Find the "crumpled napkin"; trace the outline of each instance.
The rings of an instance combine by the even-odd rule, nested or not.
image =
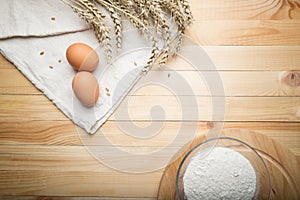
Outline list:
[[[58,0],[0,0],[1,7],[0,10],[1,28],[0,35],[0,52],[10,61],[39,89],[70,119],[76,124],[83,128],[89,133],[93,134],[104,123],[117,107],[122,100],[141,76],[141,70],[149,58],[151,50],[150,45],[130,24],[125,22],[124,27],[125,31],[123,41],[123,49],[119,54],[115,54],[115,60],[108,66],[105,56],[105,52],[104,48],[100,47],[92,31],[87,29],[87,25],[73,13],[71,9]],[[76,73],[69,65],[65,57],[65,52],[68,46],[77,42],[85,43],[96,49],[100,60],[98,68],[93,73],[98,80],[100,87],[100,96],[96,105],[92,108],[84,107],[77,99],[73,93],[72,88],[72,79]]]

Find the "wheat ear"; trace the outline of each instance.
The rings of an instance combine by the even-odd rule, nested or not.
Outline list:
[[[150,57],[145,67],[142,72],[147,73],[158,57],[161,64],[165,63],[171,54],[176,54],[182,44],[186,28],[192,21],[192,14],[188,0],[61,0],[72,8],[74,12],[87,22],[93,30],[98,41],[106,47],[107,56],[109,61],[112,57],[112,48],[109,28],[105,25],[105,15],[98,9],[97,4],[103,7],[108,11],[109,15],[113,22],[114,26],[114,33],[116,37],[116,43],[117,49],[120,49],[122,45],[122,25],[121,16],[125,16],[139,31],[145,38],[152,40],[152,48]],[[170,14],[172,18],[177,26],[177,31],[175,37],[175,41],[171,42],[171,35],[170,28],[167,23],[166,14]],[[164,40],[164,46],[160,55],[159,55],[156,35]],[[151,30],[152,26],[157,34],[155,35]]]

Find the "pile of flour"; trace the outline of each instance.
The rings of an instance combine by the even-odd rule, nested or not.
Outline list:
[[[241,154],[229,148],[216,147],[209,151],[207,150],[202,150],[194,155],[185,172],[183,179],[185,198],[189,200],[200,200],[233,199],[238,199],[249,200],[253,198],[256,190],[256,174],[250,162]]]

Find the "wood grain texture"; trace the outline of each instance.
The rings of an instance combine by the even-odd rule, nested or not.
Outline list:
[[[194,120],[211,121],[212,115],[212,100],[210,97],[188,96],[180,96],[182,105],[180,104],[175,96],[154,96],[150,98],[147,96],[133,96],[124,98],[126,99],[120,105],[117,112],[110,117],[109,120],[131,120],[135,121],[144,120],[151,120],[150,112],[153,107],[161,106],[165,113],[159,111],[155,112],[155,120],[178,120],[189,121]],[[299,122],[300,118],[299,114],[300,104],[300,97],[227,97],[225,100],[225,121],[282,121]],[[0,95],[0,118],[4,118],[8,121],[23,120],[40,120],[44,119],[51,120],[65,120],[66,118],[45,96],[37,95]],[[193,116],[182,119],[182,108],[187,113],[195,113]],[[222,120],[224,112],[214,113],[215,119]],[[221,103],[224,101],[224,97],[215,97],[215,101]],[[195,106],[197,106],[198,111],[195,111]],[[127,99],[129,103],[127,105]],[[129,114],[127,117],[127,111]],[[190,102],[195,102],[195,104]]]
[[[21,121],[22,122],[14,121],[8,122],[4,120],[0,122],[0,145],[34,145],[77,146],[83,145],[81,141],[80,137],[85,138],[89,136],[82,134],[79,136],[78,128],[69,121]],[[127,131],[133,123],[129,122],[121,122],[109,121],[104,124],[101,130],[103,134],[96,134],[94,137],[96,141],[102,141],[104,138],[108,138],[114,144],[122,146],[135,146],[139,147],[146,146],[162,146],[167,144],[177,133],[183,122],[166,122],[163,126],[158,135],[150,140],[138,139],[129,136]],[[300,157],[299,148],[300,123],[294,123],[262,122],[224,122],[224,128],[237,128],[239,127],[263,133],[279,141],[287,147],[294,153]],[[197,126],[198,130],[197,135],[205,134],[220,122],[185,122],[191,126]],[[139,127],[145,127],[150,124],[147,122],[132,122]],[[119,128],[118,124],[122,126],[123,130]],[[98,142],[97,145],[102,145]],[[91,145],[93,145],[91,140]]]
[[[149,75],[143,78],[129,94],[130,95],[144,95],[148,96],[155,95],[172,95],[175,93],[179,96],[186,95],[209,96],[216,96],[225,95],[226,97],[239,96],[300,96],[300,71],[249,71],[245,72],[237,71],[221,71],[217,73],[210,71],[154,71],[149,73]],[[216,77],[219,75],[222,81],[224,91],[218,93],[211,91],[210,86],[207,85],[207,78]],[[190,86],[191,90],[188,90],[187,87],[181,87],[177,84],[183,81],[182,80]],[[166,82],[170,89],[163,87]],[[162,87],[158,84],[150,84],[154,82],[161,83]],[[175,92],[172,88],[176,88]]]
[[[74,171],[83,172],[87,171],[94,172],[111,172],[111,173],[115,172],[115,176],[122,173],[114,171],[97,160],[89,153],[85,150],[90,146],[71,146],[53,145],[49,146],[43,145],[31,145],[27,144],[22,146],[16,145],[0,145],[0,170],[5,171],[16,171],[20,170],[33,171],[37,170],[44,171],[42,170],[51,171]],[[156,145],[166,145],[161,147],[153,146],[153,143],[149,145],[136,144],[132,144],[132,146],[128,146],[132,140],[128,139],[122,143],[124,144],[117,144],[122,150],[130,152],[152,152],[162,147],[168,148],[169,152],[182,147],[177,145],[177,147],[166,144],[159,143]],[[293,153],[299,151],[299,148],[295,140],[293,145],[290,141],[286,142],[283,141],[282,144]],[[99,146],[99,150],[103,154],[109,154],[110,147],[103,146]],[[286,133],[286,137],[297,140],[298,133]],[[166,159],[170,156],[161,154],[158,158],[153,158],[152,161],[158,160],[157,161]],[[265,135],[280,141],[280,137],[266,134]],[[202,136],[205,134],[197,134],[197,138]],[[299,162],[300,155],[295,155]],[[250,138],[244,138],[247,142]],[[170,139],[163,140],[170,142]],[[258,132],[257,133],[261,134],[264,132]],[[148,149],[145,149],[146,145]]]
[[[198,44],[203,45],[238,45],[236,46],[245,45],[261,46],[268,45],[273,46],[288,45],[292,45],[292,46],[300,44],[300,28],[294,28],[296,27],[300,27],[300,20],[293,20],[227,20],[203,20],[195,21],[194,23],[187,32],[187,36],[194,39]]]
[[[29,171],[0,171],[0,191],[2,195],[10,195],[8,194],[21,195],[68,196],[86,196],[119,197],[117,196],[126,197],[156,197],[160,177],[152,173],[139,175],[117,174],[114,172],[97,172],[97,173],[89,171],[82,172],[70,171],[50,171],[46,170],[40,171]]]
[[[247,20],[252,19],[270,19],[274,20],[291,19],[300,19],[300,4],[298,0],[288,0],[290,1],[280,0],[267,1],[261,0],[246,0],[242,1],[238,0],[231,0],[227,1],[219,0],[212,0],[208,1],[204,0],[192,0],[191,3],[192,7],[192,11],[194,15],[201,19],[209,20],[214,19],[243,19]]]
[[[7,68],[1,68],[0,76],[1,82],[0,90],[2,94],[41,94],[41,92],[36,88],[33,85],[29,80],[25,78],[21,72],[14,68],[10,68],[6,69]]]
[[[86,134],[81,134],[77,127],[68,120],[64,121],[52,121],[48,120],[38,121],[12,121],[8,122],[3,119],[0,122],[0,145],[12,145],[21,147],[25,145],[30,147],[30,145],[63,146],[83,146],[81,138],[87,141],[88,135]],[[145,146],[149,147],[153,146],[154,147],[169,145],[170,140],[176,135],[183,122],[165,122],[162,128],[156,136],[148,140],[131,137],[128,131],[133,123],[139,127],[145,127],[149,126],[150,122],[123,122],[107,121],[101,129],[102,133],[94,135],[94,139],[89,142],[90,145],[101,145],[101,143],[105,138],[110,140],[115,145],[131,147],[141,147]],[[280,122],[225,122],[223,126],[227,129],[230,128],[241,128],[265,134],[274,139],[280,142],[300,158],[300,147],[299,143],[300,123]],[[203,135],[208,133],[208,131],[219,125],[222,122],[185,122],[184,124],[190,125],[190,129],[186,129],[186,131],[193,131],[193,126],[197,126],[198,128],[196,135]],[[120,124],[124,128],[120,130]],[[151,122],[154,123],[160,124],[160,122]]]
[[[82,144],[78,136],[76,130],[76,126],[72,122],[68,120],[60,121],[42,120],[12,121],[8,122],[5,118],[1,118],[0,127],[1,127],[0,132],[0,144],[25,145],[33,145],[31,144],[38,145],[36,144],[43,145],[65,145],[67,146],[80,145]]]
[[[296,0],[274,0],[270,1],[260,0],[191,0],[194,22],[186,35],[201,46],[216,67],[202,65],[200,71],[189,63],[183,55],[172,59],[166,66],[158,68],[154,67],[148,77],[156,81],[166,80],[174,84],[178,81],[174,73],[183,77],[192,87],[199,109],[198,119],[190,119],[183,122],[181,118],[181,109],[175,96],[165,89],[151,85],[130,93],[126,100],[131,103],[127,107],[124,101],[118,110],[120,115],[111,117],[88,143],[91,147],[97,146],[103,150],[103,154],[109,155],[110,146],[103,139],[107,139],[116,147],[129,152],[150,152],[169,145],[168,149],[180,148],[179,143],[170,144],[183,124],[187,133],[196,131],[191,127],[197,127],[195,137],[199,138],[220,125],[221,121],[211,121],[211,98],[204,81],[198,75],[218,72],[224,83],[226,112],[223,129],[241,129],[258,132],[280,143],[300,160],[300,71],[300,2]],[[0,59],[0,200],[74,200],[85,199],[89,200],[100,199],[156,199],[160,180],[163,170],[141,174],[124,173],[111,169],[98,161],[84,149],[82,139],[87,140],[91,135],[85,134],[65,116],[8,61],[1,54]],[[163,126],[156,136],[146,139],[131,136],[136,132],[130,131],[132,124],[145,128],[151,124]],[[151,108],[158,104],[166,111],[166,118],[160,113],[151,120]],[[188,98],[192,95],[182,88],[177,91],[178,97]],[[171,153],[151,159],[152,163],[175,154]],[[197,107],[187,104],[186,108],[189,112]],[[121,114],[128,110],[130,117]],[[284,189],[284,183],[277,186]],[[300,164],[294,164],[295,168]]]
[[[80,196],[74,197],[66,196],[68,197],[60,196],[21,196],[15,196],[11,195],[9,196],[2,196],[1,195],[0,200],[136,200],[140,199],[145,200],[154,200],[157,198],[138,197],[140,198],[131,198],[113,197],[100,197],[98,196],[94,197]]]
[[[0,171],[37,171],[69,172],[69,171],[81,173],[89,172],[97,174],[98,173],[109,173],[113,176],[135,174],[142,174],[144,173],[128,173],[110,168],[114,163],[118,162],[121,158],[108,151],[112,150],[111,146],[96,146],[102,155],[101,160],[95,158],[96,155],[91,154],[86,150],[89,148],[94,148],[94,146],[55,146],[25,145],[21,147],[14,145],[1,145],[0,148],[1,157],[0,162],[1,164]],[[170,152],[175,152],[181,147],[166,146],[164,150],[169,152],[169,154],[166,153],[154,156],[148,156],[151,157],[151,162],[160,162],[166,165],[171,156]],[[134,146],[126,147],[119,146],[123,151],[144,153],[152,152],[159,149],[156,147],[147,147],[143,146],[135,147]],[[139,160],[128,156],[127,161],[138,164]],[[158,179],[161,171],[158,167],[153,174]],[[109,162],[105,157],[111,156]],[[8,150],[11,153],[7,153]]]

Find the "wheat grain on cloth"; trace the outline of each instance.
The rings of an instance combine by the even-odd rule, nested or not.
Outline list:
[[[89,29],[87,24],[82,20],[66,5],[59,0],[0,0],[0,22],[1,26],[0,35],[0,46],[1,54],[11,62],[40,90],[70,119],[76,124],[92,134],[96,132],[101,125],[107,120],[141,75],[140,72],[150,56],[151,49],[149,48],[151,44],[145,40],[141,34],[131,27],[130,23],[124,22],[124,29],[123,44],[121,52],[114,56],[115,60],[111,65],[107,65],[104,48],[100,46],[95,37],[93,32]],[[100,96],[96,105],[91,108],[84,107],[77,99],[73,93],[72,88],[72,80],[76,72],[69,65],[65,56],[65,52],[68,46],[78,42],[85,43],[96,49],[100,60],[98,68],[92,73],[97,77],[100,87]],[[106,94],[108,89],[110,94]]]

